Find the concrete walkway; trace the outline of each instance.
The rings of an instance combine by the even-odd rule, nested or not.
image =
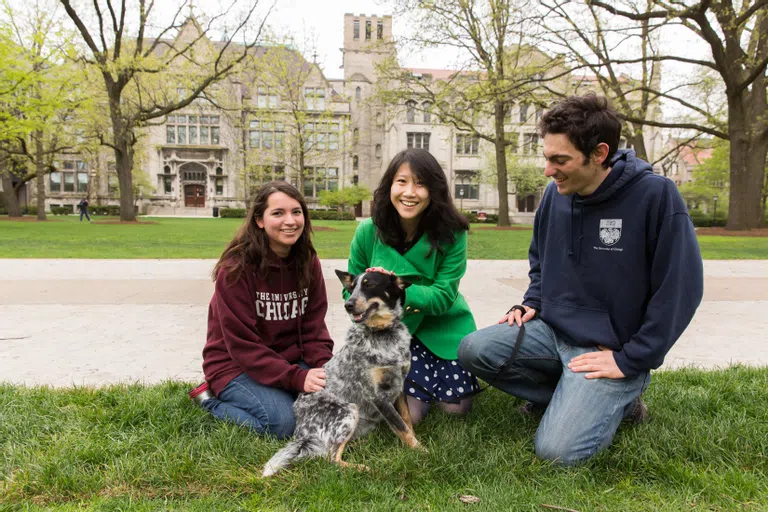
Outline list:
[[[0,380],[30,385],[91,386],[124,382],[154,383],[172,378],[194,382],[201,380],[201,351],[205,341],[207,306],[214,287],[209,277],[214,260],[0,260]],[[768,261],[705,261],[705,299],[691,325],[667,357],[664,368],[692,365],[709,368],[733,364],[768,365]],[[510,306],[520,301],[527,285],[528,261],[502,261],[472,260],[460,287],[481,327],[495,323]],[[330,302],[327,321],[334,339],[341,342],[349,321],[342,307],[339,282],[332,270],[346,268],[346,260],[324,260],[323,267]]]

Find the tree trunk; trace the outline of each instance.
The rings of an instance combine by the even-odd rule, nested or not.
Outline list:
[[[3,193],[5,204],[9,217],[21,217],[22,215],[17,195],[17,191],[13,186],[11,175],[2,175]]]
[[[45,204],[46,195],[45,188],[45,169],[43,159],[43,142],[42,140],[43,134],[42,130],[36,130],[34,135],[35,139],[35,165],[36,177],[37,221],[46,221]]]
[[[497,101],[495,107],[495,148],[497,172],[499,207],[499,211],[498,226],[510,226],[509,210],[508,201],[506,154],[506,144],[504,128],[504,107],[501,101]]]
[[[109,97],[109,105],[113,136],[112,143],[115,155],[115,163],[120,189],[120,217],[121,221],[131,222],[136,220],[135,208],[133,203],[133,184],[132,175],[134,160],[134,150],[135,138],[132,132],[132,127],[122,114],[120,103],[122,87],[120,82],[115,82],[109,74],[105,72],[104,77]]]
[[[768,145],[760,130],[752,131],[748,128],[750,121],[740,107],[741,103],[740,99],[729,99],[730,167],[730,190],[728,220],[726,228],[730,230],[740,230],[755,229],[761,226],[761,199],[766,159],[768,152]],[[752,116],[759,117],[756,112],[751,112]]]
[[[115,150],[116,166],[120,188],[120,221],[132,222],[136,220],[136,216],[133,195],[133,185],[132,174],[134,158],[134,147],[125,140],[125,136],[119,138],[116,132],[115,137],[116,141],[115,145],[117,149]]]
[[[643,135],[642,128],[639,129],[630,133],[629,129],[626,138],[628,143],[632,145],[637,157],[647,162],[651,162],[648,157]]]

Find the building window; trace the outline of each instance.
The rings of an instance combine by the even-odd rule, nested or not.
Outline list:
[[[519,116],[519,122],[523,124],[527,122],[528,118],[528,107],[529,107],[527,103],[521,103],[520,105]]]
[[[276,94],[272,94],[266,87],[258,87],[257,92],[257,108],[262,109],[276,109],[278,105],[278,98]]]
[[[355,90],[355,97],[358,102],[361,98],[361,89],[358,85]]]
[[[468,134],[457,134],[456,139],[456,153],[459,155],[478,155],[479,145],[479,139],[477,136]]]
[[[535,119],[537,123],[538,123],[543,115],[543,108],[541,107],[537,107],[535,113]]]
[[[358,40],[359,40],[360,36],[360,21],[356,18],[353,22],[353,39]]]
[[[353,144],[357,144],[359,141],[359,129],[355,128],[353,131]]]
[[[420,148],[429,151],[429,147],[430,133],[418,133],[408,132],[407,135],[407,148]]]
[[[224,178],[217,178],[215,181],[215,194],[218,196],[224,195],[223,194]]]
[[[372,25],[370,20],[366,21],[365,33],[365,37],[366,41],[371,39],[372,31]]]
[[[506,133],[506,137],[509,142],[509,151],[514,154],[517,154],[519,149],[519,133],[516,132]]]
[[[285,181],[285,168],[281,165],[260,165],[260,166],[252,166],[248,176],[250,195],[252,199],[263,185],[272,181]]]
[[[113,174],[109,174],[107,177],[107,190],[109,195],[113,195],[119,193],[119,179],[117,175]]]
[[[89,177],[87,173],[77,173],[77,192],[88,192],[88,187]]]
[[[382,21],[378,21],[377,24],[377,39],[382,40],[383,38],[383,27],[384,29],[383,23]]]
[[[311,122],[304,125],[304,148],[306,152],[313,149],[320,150],[338,150],[339,146],[339,123],[323,123],[319,122],[315,123]]]
[[[424,123],[430,123],[431,121],[431,109],[432,105],[430,102],[426,101],[427,102],[423,102],[422,106],[423,112],[423,119]]]
[[[64,192],[75,192],[75,177],[74,173],[63,173],[64,181]]]
[[[325,88],[304,88],[304,97],[307,110],[325,110]]]
[[[304,179],[304,188],[303,192],[305,197],[318,197],[319,193],[324,190],[333,191],[338,190],[338,168],[314,167],[305,168]]]
[[[455,192],[454,199],[477,200],[479,197],[479,185],[476,171],[456,171]]]
[[[523,135],[523,154],[536,154],[538,151],[539,135],[532,133],[528,133]]]
[[[382,149],[381,144],[377,144],[375,147],[375,157],[379,159],[381,158],[382,154]]]
[[[49,187],[51,192],[61,192],[61,186],[62,172],[51,172],[49,176]]]
[[[359,159],[357,155],[354,155],[352,159],[352,166],[353,170],[358,170],[359,166]]]
[[[167,115],[166,126],[166,142],[169,144],[219,144],[219,132],[220,116],[178,114],[180,115]]]
[[[163,188],[164,194],[168,195],[172,193],[172,177],[168,175],[162,177],[163,179]]]
[[[283,149],[284,133],[284,123],[277,121],[278,122],[254,120],[249,122],[249,148],[276,149]]]
[[[86,162],[78,160],[67,160],[62,163],[63,170],[60,172],[51,173],[51,177],[49,182],[52,192],[88,192],[88,182],[89,184],[88,166]]]
[[[406,122],[410,123],[414,123],[415,121],[415,111],[416,103],[413,101],[409,101],[407,102],[406,103]]]
[[[184,181],[201,181],[205,182],[207,177],[205,171],[197,170],[185,170],[182,175]]]
[[[377,112],[375,118],[377,126],[381,126],[382,124],[382,116],[381,112]]]

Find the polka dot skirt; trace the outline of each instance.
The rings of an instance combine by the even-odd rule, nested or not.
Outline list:
[[[467,371],[456,361],[440,359],[435,355],[414,336],[411,341],[411,367],[405,383],[405,393],[427,403],[432,403],[438,401],[456,403],[467,395],[476,393],[479,389],[478,381],[471,373]]]

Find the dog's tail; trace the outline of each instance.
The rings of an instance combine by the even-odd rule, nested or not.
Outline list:
[[[314,441],[307,439],[290,441],[286,446],[277,452],[265,465],[263,470],[262,477],[269,477],[275,474],[279,471],[289,466],[294,461],[306,457],[316,455],[320,453],[320,448]]]

